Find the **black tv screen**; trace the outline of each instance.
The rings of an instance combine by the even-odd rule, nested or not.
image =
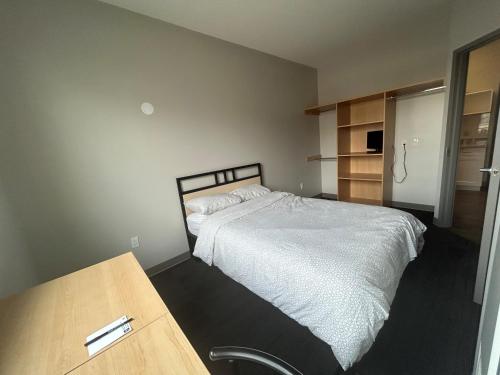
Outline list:
[[[381,153],[383,150],[383,133],[382,129],[377,131],[368,131],[367,134],[367,151],[370,152],[374,152]]]

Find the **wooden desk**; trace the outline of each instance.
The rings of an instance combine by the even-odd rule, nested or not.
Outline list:
[[[124,341],[123,341],[74,370],[69,374],[74,375],[113,374],[119,375],[128,373],[146,375],[150,374],[175,375],[208,374],[208,372],[183,334],[177,336],[176,332],[181,332],[177,324],[170,315],[165,315]],[[130,371],[132,365],[134,370]],[[137,350],[140,346],[141,350]]]
[[[82,374],[90,367],[93,374],[107,374],[114,373],[105,365],[114,358],[120,358],[129,373],[145,373],[144,366],[152,373],[166,373],[163,368],[186,368],[190,374],[209,374],[206,369],[178,326],[135,258],[131,252],[35,287],[23,293],[0,301],[0,374],[66,374],[77,368]],[[117,319],[124,314],[133,317],[133,331],[90,358],[84,345],[85,339],[89,334]]]

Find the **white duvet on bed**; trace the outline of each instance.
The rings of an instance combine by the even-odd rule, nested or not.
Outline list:
[[[309,328],[312,333],[330,345],[338,362],[345,370],[362,357],[371,346],[388,315],[401,276],[408,262],[416,257],[423,244],[422,234],[427,229],[420,221],[410,214],[395,209],[297,197],[289,193],[274,192],[264,196],[215,213],[203,224],[193,254],[210,265],[214,264],[226,274],[278,308],[299,323]]]
[[[196,236],[198,236],[201,227],[203,223],[207,221],[210,216],[211,215],[204,215],[200,213],[192,213],[186,217],[186,221],[189,232]]]

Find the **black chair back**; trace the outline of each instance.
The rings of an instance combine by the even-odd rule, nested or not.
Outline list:
[[[268,353],[255,349],[243,347],[231,346],[226,346],[222,347],[215,347],[210,350],[209,356],[212,361],[227,360],[234,364],[235,375],[237,375],[238,370],[238,366],[236,361],[241,360],[253,362],[271,369],[278,374],[283,375],[303,375],[300,371],[288,363]]]

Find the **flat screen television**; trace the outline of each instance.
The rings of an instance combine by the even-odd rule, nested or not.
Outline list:
[[[367,134],[367,152],[376,153],[382,153],[383,151],[383,132],[382,130],[378,130],[376,131],[368,131]]]

